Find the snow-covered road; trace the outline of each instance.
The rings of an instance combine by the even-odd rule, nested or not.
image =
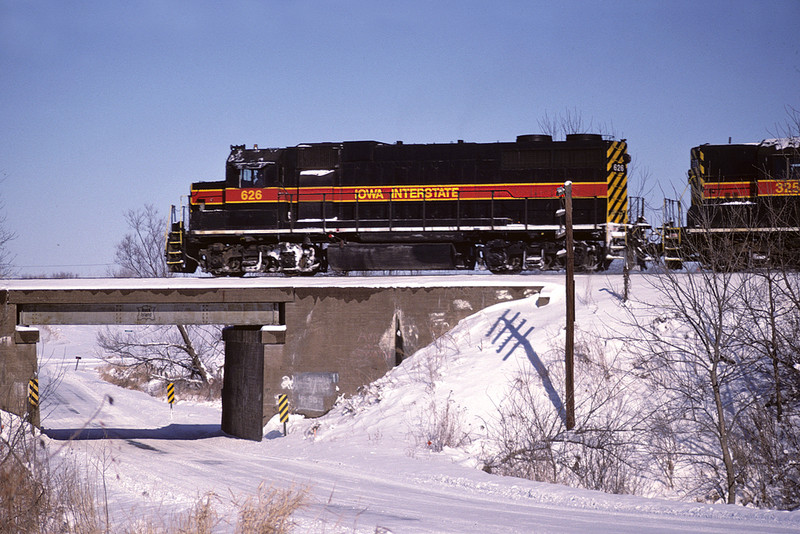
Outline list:
[[[800,513],[760,511],[737,506],[685,503],[589,491],[485,473],[459,458],[455,451],[434,452],[415,440],[412,408],[420,405],[405,361],[385,383],[381,402],[354,415],[338,412],[317,420],[291,419],[286,438],[274,420],[266,427],[262,443],[236,439],[220,433],[220,406],[179,400],[172,411],[166,402],[143,393],[121,389],[100,380],[89,354],[95,327],[60,327],[49,354],[41,363],[43,423],[51,451],[104,476],[113,518],[122,521],[147,513],[158,514],[185,510],[208,491],[217,494],[224,510],[231,494],[253,494],[260,484],[309,488],[311,505],[298,514],[299,532],[372,532],[413,533],[639,533],[643,532],[800,533]],[[525,310],[530,324],[537,325],[533,335],[545,335],[547,326],[561,315],[520,302],[495,307],[458,326],[449,342],[462,345],[441,372],[450,389],[463,388],[474,402],[477,381],[492,382],[530,358],[521,347],[516,358],[490,347],[489,329],[504,312]],[[603,308],[615,289],[578,288],[578,295],[591,294],[595,311]],[[75,370],[77,353],[85,356]],[[499,375],[486,376],[493,368]]]

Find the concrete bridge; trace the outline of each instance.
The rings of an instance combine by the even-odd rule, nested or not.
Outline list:
[[[90,325],[218,324],[230,325],[222,331],[225,344],[225,368],[222,398],[222,430],[240,438],[261,440],[263,426],[277,411],[277,395],[289,394],[291,411],[313,417],[327,413],[338,396],[356,393],[358,387],[378,379],[404,359],[452,328],[460,319],[496,303],[539,294],[544,277],[534,276],[469,276],[262,278],[224,279],[200,278],[24,280],[0,280],[0,409],[25,416],[38,426],[39,410],[27,402],[28,380],[37,377],[36,343],[40,340],[37,325],[67,324]]]

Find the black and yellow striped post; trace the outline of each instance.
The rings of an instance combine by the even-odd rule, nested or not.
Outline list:
[[[174,383],[170,382],[167,386],[167,398],[168,402],[170,405],[170,409],[172,410],[175,400],[175,390]]]
[[[28,388],[28,400],[31,406],[34,408],[38,407],[39,403],[39,392],[38,379],[33,378],[29,381]]]
[[[284,394],[280,394],[278,397],[278,408],[280,416],[280,420],[283,424],[283,431],[285,437],[287,434],[287,424],[289,417],[289,406],[288,395]]]

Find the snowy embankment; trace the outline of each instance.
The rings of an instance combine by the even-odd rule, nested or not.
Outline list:
[[[550,303],[537,307],[537,297],[500,304],[465,319],[449,333],[404,362],[355,398],[343,399],[329,415],[318,419],[291,418],[286,438],[276,418],[265,427],[265,440],[259,443],[230,438],[219,432],[220,406],[179,400],[172,411],[163,400],[101,382],[89,358],[94,328],[65,327],[43,331],[42,362],[43,419],[49,450],[60,457],[70,457],[103,480],[112,516],[121,523],[146,514],[163,514],[184,510],[209,491],[221,496],[254,492],[260,484],[309,487],[311,494],[310,506],[298,514],[299,532],[387,532],[401,533],[606,532],[799,532],[800,513],[771,512],[735,506],[713,505],[610,494],[490,474],[481,470],[496,448],[498,416],[521,375],[539,392],[540,406],[560,417],[563,407],[562,361],[564,290],[560,284],[547,284],[543,293]],[[580,277],[576,290],[579,328],[586,344],[594,340],[617,354],[622,343],[607,334],[620,315],[619,277]],[[577,378],[577,407],[586,406],[587,383]],[[619,381],[633,392],[625,399],[630,408],[638,403],[635,384]],[[643,280],[635,279],[640,298],[648,298]],[[84,356],[76,371],[76,355]]]

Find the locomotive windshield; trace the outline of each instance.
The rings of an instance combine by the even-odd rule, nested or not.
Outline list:
[[[796,180],[800,179],[800,157],[788,155],[778,155],[773,157],[772,170],[772,178],[780,180]]]
[[[256,164],[250,164],[240,167],[239,187],[244,188],[256,188],[274,186],[277,181],[277,170],[274,162],[263,162]]]

